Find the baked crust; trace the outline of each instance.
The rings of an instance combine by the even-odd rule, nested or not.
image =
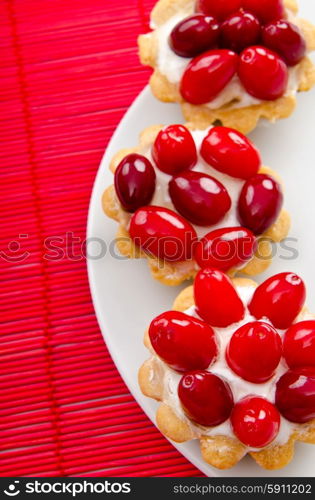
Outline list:
[[[150,86],[155,97],[164,102],[179,102],[185,119],[194,123],[200,128],[218,122],[225,126],[234,128],[246,134],[255,128],[260,118],[264,118],[272,122],[282,118],[286,118],[292,114],[296,105],[296,96],[285,96],[273,101],[265,101],[260,104],[241,108],[233,108],[233,104],[228,104],[213,110],[204,105],[193,105],[184,101],[180,94],[178,84],[171,83],[157,68],[158,46],[155,31],[148,34],[139,36],[138,40],[140,59],[142,64],[150,66],[155,70],[150,79]],[[153,10],[151,16],[152,21],[156,27],[161,26],[178,12],[187,10],[187,15],[191,10],[193,0],[159,0]],[[299,65],[300,81],[298,91],[307,91],[315,85],[315,67],[309,58],[305,57]],[[299,26],[303,32],[309,51],[315,50],[315,26],[303,19],[299,19]],[[299,11],[296,0],[284,0],[285,6],[295,14]]]
[[[160,431],[169,438],[176,442],[181,443],[194,439],[199,439],[201,452],[204,460],[209,464],[219,469],[228,469],[236,465],[248,452],[247,448],[237,439],[222,435],[212,436],[202,435],[202,427],[197,435],[188,419],[181,417],[169,406],[163,402],[163,370],[155,355],[143,364],[139,371],[138,380],[142,393],[161,402],[156,415],[156,422]],[[288,442],[283,445],[270,445],[260,451],[250,452],[248,453],[262,468],[272,470],[280,469],[290,463],[294,455],[294,446],[296,441],[315,444],[315,419],[307,424],[296,424],[296,428],[289,438]],[[183,290],[176,299],[173,306],[174,310],[183,312],[194,305],[193,287],[191,286]],[[258,286],[255,282],[249,279],[237,278],[232,280],[235,286]],[[153,352],[147,331],[144,342],[146,347]]]
[[[172,263],[163,261],[155,257],[144,252],[134,245],[127,230],[129,218],[129,215],[122,208],[116,196],[114,186],[112,185],[107,188],[103,194],[102,201],[103,210],[107,216],[117,221],[119,225],[116,237],[116,246],[121,254],[129,258],[146,258],[153,277],[164,284],[171,286],[177,286],[186,280],[193,279],[198,272],[198,268],[194,260]],[[262,235],[258,239],[258,248],[252,260],[247,263],[244,267],[237,270],[232,270],[228,273],[233,277],[237,271],[252,276],[262,273],[268,268],[272,261],[272,249],[271,242],[281,242],[287,235],[290,228],[290,217],[287,211],[282,210],[277,221]],[[158,133],[164,127],[161,125],[156,125],[148,128],[143,131],[140,137],[140,141],[137,147],[130,149],[125,149],[118,152],[113,158],[110,165],[110,169],[114,173],[121,160],[128,154],[133,153],[140,153],[153,143]],[[268,167],[262,167],[260,172],[269,174],[279,181],[279,176]],[[191,131],[197,128],[192,124],[186,124]]]

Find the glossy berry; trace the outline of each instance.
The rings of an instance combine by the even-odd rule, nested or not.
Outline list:
[[[237,403],[234,408],[231,415],[231,421],[234,433],[242,443],[249,447],[260,448],[265,447],[271,443],[277,436],[280,428],[280,414],[274,405],[267,400],[261,397],[248,396]]]
[[[280,20],[264,26],[262,34],[263,40],[263,44],[270,49],[278,53],[285,61],[287,65],[294,66],[302,60],[306,53],[306,43],[300,30],[297,26],[287,21]]]
[[[178,395],[185,412],[188,417],[199,425],[208,426],[215,426],[219,425],[228,419],[231,413],[233,406],[233,396],[229,385],[223,380],[217,376],[207,371],[195,371],[185,374],[180,381],[178,388]]]
[[[173,203],[177,211],[192,223],[202,226],[208,226],[219,222],[229,210],[231,207],[231,200],[227,191],[223,185],[214,178],[202,173],[189,170],[175,176],[169,183],[169,193]]]
[[[193,227],[183,218],[171,210],[162,207],[152,206],[139,208],[132,217],[129,230],[131,238],[136,245],[146,252],[164,260],[175,262],[191,259],[194,245],[197,239],[196,233]]]
[[[229,366],[237,375],[246,380],[257,384],[264,383],[272,377],[280,361],[282,353],[282,346],[281,339],[277,331],[270,325],[266,323],[257,321],[245,324],[235,331],[226,350],[226,359]]]
[[[258,174],[251,178],[244,184],[239,197],[238,206],[238,216],[240,224],[250,229],[253,233],[257,235],[261,234],[269,228],[277,219],[281,210],[283,202],[283,196],[281,188],[278,182],[270,176],[263,174]]]
[[[188,65],[183,75],[180,86],[180,91],[183,98],[191,104],[198,105],[211,102],[225,87],[236,73],[238,64],[238,56],[232,51],[221,49],[216,50],[211,50],[202,54],[191,61]]]
[[[217,327],[226,327],[243,319],[245,312],[244,306],[235,289],[229,277],[225,274],[217,269],[208,268],[198,272],[194,284],[194,295],[196,307],[199,316],[212,326]]]
[[[247,10],[255,14],[260,20],[264,24],[271,21],[279,19],[284,17],[285,13],[284,9],[283,0],[242,0],[242,7]]]
[[[155,351],[162,360],[175,370],[182,372],[200,369],[206,369],[214,362],[217,356],[217,345],[214,330],[204,322],[180,312],[174,311],[170,311],[162,314],[153,320],[149,329],[149,334],[152,345]]]
[[[206,162],[217,170],[233,177],[244,179],[248,179],[257,173],[261,165],[261,160],[259,152],[250,140],[246,136],[235,130],[230,128],[217,126],[211,128],[208,134],[203,140],[201,148],[201,155]]]
[[[214,17],[201,14],[197,14],[184,19],[175,26],[170,35],[169,42],[171,49],[178,55],[184,57],[194,57],[210,49],[215,46],[219,35],[219,24]]]
[[[210,232],[201,239],[196,246],[194,257],[200,268],[213,267],[225,272],[238,267],[251,259],[257,247],[257,242],[255,237],[251,231],[241,227],[234,227],[218,229]]]
[[[241,6],[243,0],[197,0],[196,10],[203,13],[207,15],[211,15],[215,17],[219,20],[222,21],[227,18],[231,14],[237,11]]]
[[[173,175],[194,166],[197,161],[197,152],[194,140],[189,130],[184,125],[170,125],[159,132],[159,133],[152,147],[152,156],[157,166],[161,171],[170,175]]]
[[[261,27],[258,19],[254,14],[241,10],[236,13],[234,13],[230,16],[222,23],[220,33],[220,46],[234,51],[235,52],[240,52],[247,47],[259,43],[261,32]]]
[[[288,69],[282,58],[277,54],[269,49],[262,46],[253,46],[244,50],[240,56],[240,61],[238,69],[238,75],[243,85],[248,93],[257,99],[270,101],[275,100],[283,96],[287,88],[288,80]]]
[[[153,196],[155,189],[156,177],[154,169],[150,161],[144,156],[136,154],[130,154],[123,159],[118,166],[115,172],[115,191],[120,202],[124,209],[132,213],[142,206],[149,204]]]
[[[306,366],[315,366],[315,320],[305,320],[307,321],[302,321],[295,324],[290,327],[285,334],[283,342],[284,357],[287,363],[290,368],[296,368]]]
[[[315,418],[315,367],[307,367],[288,371],[278,381],[276,389],[276,405],[283,416],[290,421],[297,423],[307,423]]]
[[[295,274],[291,273],[279,273],[266,280],[256,289],[252,299],[248,307],[251,314],[257,319],[268,318],[276,328],[282,329],[286,329],[290,327],[302,309],[305,302],[306,294],[305,286],[301,278]]]

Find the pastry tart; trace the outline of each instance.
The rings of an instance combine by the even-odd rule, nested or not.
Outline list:
[[[168,438],[180,443],[192,440],[199,440],[204,461],[217,468],[222,469],[232,468],[248,453],[264,469],[280,469],[293,459],[295,441],[315,443],[315,316],[305,308],[305,287],[302,279],[292,273],[281,273],[270,278],[259,286],[251,279],[237,278],[232,280],[219,270],[209,268],[199,271],[193,286],[182,291],[176,300],[172,310],[164,313],[154,319],[145,335],[145,345],[151,352],[151,357],[140,367],[139,382],[143,394],[160,402],[156,417],[158,427]]]
[[[152,12],[151,19],[152,32],[139,37],[140,58],[143,64],[151,66],[154,70],[150,83],[153,94],[163,102],[180,102],[185,119],[196,124],[198,128],[218,123],[247,133],[255,128],[260,118],[264,118],[272,122],[289,116],[295,109],[297,92],[309,90],[315,84],[315,68],[308,54],[315,49],[315,27],[309,22],[298,17],[298,8],[295,0],[159,0]]]
[[[277,176],[271,169],[262,166],[259,151],[243,134],[232,129],[223,127],[210,127],[205,130],[198,130],[190,125],[171,125],[166,127],[154,126],[143,131],[138,146],[132,149],[120,151],[112,160],[110,167],[114,175],[114,184],[105,190],[102,200],[104,212],[119,223],[117,246],[121,254],[133,258],[146,257],[153,277],[168,285],[176,285],[194,277],[200,268],[214,266],[233,276],[239,271],[248,275],[256,275],[264,271],[271,262],[275,242],[279,242],[287,236],[290,225],[289,214],[282,208],[283,200],[282,186]]]

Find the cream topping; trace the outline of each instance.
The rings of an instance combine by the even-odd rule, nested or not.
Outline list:
[[[193,14],[193,4],[190,12],[184,10],[175,15],[162,25],[156,28],[155,34],[158,44],[158,50],[157,69],[172,83],[177,84],[179,83],[186,68],[191,59],[178,56],[170,47],[168,41],[171,32],[176,25],[186,17]],[[216,98],[209,103],[205,104],[209,109],[217,109],[228,104],[233,108],[240,108],[260,104],[262,101],[248,94],[236,74],[229,83]],[[295,95],[298,89],[300,76],[300,66],[299,65],[289,68],[289,80],[285,96]],[[287,10],[287,17],[293,22],[298,23],[293,13]]]
[[[253,321],[258,321],[248,311],[246,307],[247,311],[243,320],[226,328],[214,328],[219,345],[219,356],[215,363],[208,368],[209,371],[219,376],[228,382],[232,391],[235,403],[248,395],[253,395],[263,397],[274,403],[275,399],[276,384],[278,380],[288,368],[283,357],[274,375],[270,380],[262,384],[255,384],[247,381],[236,375],[229,367],[225,358],[225,350],[233,334],[238,328],[247,323]],[[186,417],[180,402],[177,391],[180,380],[182,375],[174,371],[167,365],[154,353],[154,358],[160,365],[161,371],[164,375],[163,380],[164,393],[163,394],[163,402],[170,406],[178,416],[190,426],[196,438],[206,435],[209,436],[222,435],[235,438],[229,419],[219,426],[213,428],[200,426],[194,423]],[[282,445],[286,443],[296,426],[281,416],[281,421],[280,430],[272,445]],[[238,286],[237,291],[245,306],[249,303],[255,290],[255,286]],[[295,321],[297,322],[315,318],[307,311],[302,311]],[[201,319],[197,314],[195,306],[193,306],[184,312],[190,316]],[[279,336],[283,337],[285,331],[278,330]],[[267,317],[260,320],[271,324]],[[253,448],[248,448],[247,451],[258,451]]]

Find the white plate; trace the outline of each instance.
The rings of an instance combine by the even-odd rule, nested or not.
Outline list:
[[[108,168],[111,157],[120,149],[137,145],[139,131],[152,124],[183,122],[177,105],[157,103],[147,87],[136,100],[115,132],[101,164],[94,187],[90,206],[88,228],[88,266],[90,286],[98,321],[107,346],[118,369],[129,389],[139,404],[154,423],[157,403],[141,394],[137,384],[137,370],[148,355],[142,343],[144,331],[153,317],[168,309],[179,292],[181,287],[171,288],[162,285],[152,279],[145,260],[126,260],[114,254],[114,240],[117,224],[103,215],[101,208],[101,197],[104,190],[113,180]],[[259,282],[274,273],[289,270],[296,272],[306,280],[308,291],[308,305],[315,311],[315,278],[314,259],[315,237],[314,224],[315,202],[314,192],[315,180],[315,159],[313,115],[315,91],[299,95],[299,107],[291,118],[272,125],[262,124],[251,136],[262,152],[264,163],[277,170],[284,180],[286,188],[286,206],[292,214],[293,223],[290,235],[295,240],[287,244],[300,254],[297,258],[287,260],[291,252],[283,248],[266,274],[259,277]],[[197,441],[175,446],[187,459],[208,476],[230,477],[237,476],[272,477],[283,476],[314,476],[315,446],[298,443],[294,460],[283,470],[272,472],[264,471],[247,457],[229,471],[219,471],[205,464],[202,460]],[[100,256],[106,242],[108,248],[106,255]]]

